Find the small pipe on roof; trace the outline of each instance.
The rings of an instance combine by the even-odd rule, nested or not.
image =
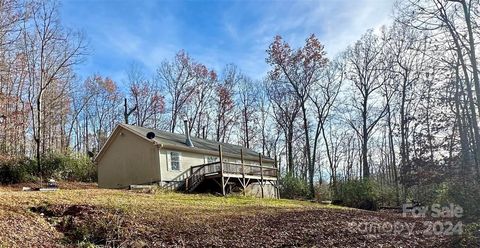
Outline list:
[[[193,142],[191,140],[189,128],[188,121],[186,118],[184,121],[185,130],[186,140],[185,144],[190,147],[194,147]]]

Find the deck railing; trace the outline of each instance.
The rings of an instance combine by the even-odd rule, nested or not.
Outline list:
[[[278,170],[274,167],[246,164],[237,163],[229,162],[223,162],[223,173],[236,174],[242,175],[243,174],[250,176],[256,176],[273,177],[277,177]],[[199,174],[206,175],[221,172],[221,162],[212,162],[214,163],[205,164],[191,167],[191,175]]]
[[[272,167],[255,165],[249,164],[244,164],[243,166],[239,163],[223,162],[224,169],[224,173],[238,174],[242,174],[245,173],[245,175],[256,176],[272,177],[276,177],[277,175],[277,169]]]
[[[276,167],[276,158],[274,164],[275,166],[265,166],[261,163],[263,162],[262,156],[259,152],[259,160],[258,158],[259,165],[249,164],[244,163],[243,149],[240,150],[241,163],[226,162],[223,159],[222,145],[219,145],[219,155],[220,161],[211,163],[194,166],[190,167],[190,176],[185,179],[185,189],[188,191],[192,191],[208,176],[215,176],[219,175],[221,179],[222,194],[225,195],[226,192],[225,187],[228,182],[228,178],[225,182],[225,176],[232,177],[239,177],[243,178],[243,188],[249,183],[245,181],[246,177],[258,176],[257,179],[262,181],[262,186],[264,179],[271,180],[272,177],[277,178],[280,171]],[[262,187],[262,198],[263,196],[263,186]]]

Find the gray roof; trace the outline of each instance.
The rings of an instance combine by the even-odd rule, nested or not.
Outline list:
[[[217,152],[219,151],[219,145],[222,145],[223,154],[224,153],[239,155],[241,149],[243,149],[244,157],[257,158],[260,154],[250,149],[246,148],[242,146],[225,143],[203,139],[195,137],[190,137],[194,147],[192,151],[196,148]],[[179,134],[163,131],[131,125],[125,124],[120,124],[125,128],[129,129],[142,136],[146,137],[147,133],[151,132],[155,133],[155,137],[153,140],[161,144],[165,144],[179,146],[186,148],[191,148],[186,145],[186,136],[183,134]],[[262,156],[262,159],[274,160],[266,156]]]

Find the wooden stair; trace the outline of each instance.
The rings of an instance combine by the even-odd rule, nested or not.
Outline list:
[[[185,191],[190,192],[194,191],[204,180],[205,178],[205,172],[204,170],[206,165],[202,165],[204,166],[196,167],[194,170],[192,167],[191,172],[191,173],[189,177],[185,179]]]

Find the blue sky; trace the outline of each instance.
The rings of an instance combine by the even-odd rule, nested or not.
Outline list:
[[[390,21],[393,0],[326,0],[312,1],[308,0],[244,1],[217,0],[203,1],[198,0],[182,1],[139,0],[135,1],[119,0],[63,0],[60,11],[63,23],[70,28],[78,29],[85,34],[89,49],[89,54],[84,63],[78,66],[77,70],[81,79],[95,73],[110,77],[121,84],[125,82],[126,70],[134,63],[141,66],[147,74],[155,74],[155,69],[163,60],[172,58],[179,49],[184,49],[196,60],[219,71],[228,63],[235,63],[241,70],[254,79],[262,79],[268,70],[265,60],[265,51],[275,35],[280,35],[294,47],[301,46],[306,38],[312,33],[317,35],[326,48],[328,55],[332,57],[357,39],[369,28],[377,28]]]

